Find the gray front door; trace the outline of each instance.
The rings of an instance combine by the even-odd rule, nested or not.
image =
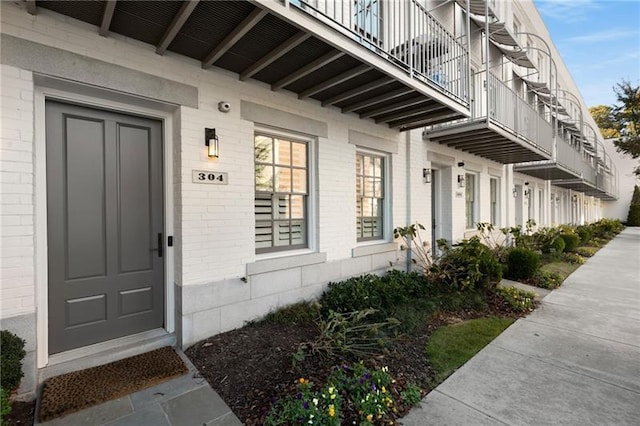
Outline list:
[[[50,101],[46,102],[48,245],[49,350],[51,354],[163,326],[164,310],[162,125],[160,121]]]

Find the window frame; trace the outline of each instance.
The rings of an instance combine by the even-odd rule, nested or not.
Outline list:
[[[466,172],[465,175],[465,229],[470,230],[475,229],[475,227],[478,222],[478,217],[477,213],[478,209],[478,174],[474,173]],[[470,182],[473,182],[473,186],[471,189],[471,195],[474,197],[471,201],[471,211],[469,211],[468,199],[468,195],[471,187]],[[471,218],[469,217],[469,213],[471,213]],[[471,219],[471,222],[468,220]]]
[[[316,143],[315,138],[299,133],[265,127],[256,127],[253,132],[253,155],[254,171],[253,178],[254,200],[254,251],[257,257],[271,257],[281,255],[290,255],[313,252],[316,246],[317,225],[316,202],[316,175],[317,171],[316,162]],[[306,167],[293,167],[291,159],[289,165],[292,170],[306,170],[306,194],[299,192],[293,191],[293,180],[289,192],[281,192],[274,189],[270,191],[257,191],[255,166],[259,164],[270,164],[272,168],[286,166],[275,162],[273,155],[270,163],[256,161],[255,149],[257,136],[262,136],[272,138],[272,145],[275,138],[295,143],[304,143],[306,148]],[[303,195],[304,212],[302,220],[304,224],[304,243],[279,246],[275,244],[275,235],[276,231],[275,224],[280,221],[272,217],[270,221],[272,225],[272,239],[270,247],[262,248],[257,247],[256,233],[257,225],[255,201],[259,193],[270,194],[272,198],[278,194]],[[272,176],[272,182],[275,183],[275,172]],[[291,218],[287,219],[290,223],[296,220]]]
[[[357,146],[354,158],[355,178],[355,185],[354,189],[356,201],[355,199],[356,240],[358,244],[386,242],[389,240],[390,219],[391,214],[390,209],[390,198],[391,194],[390,181],[390,157],[388,153],[368,149]],[[358,221],[366,216],[359,216],[357,207],[359,195],[357,188],[357,181],[359,177],[357,167],[357,156],[373,157],[381,159],[381,167],[382,171],[381,176],[382,183],[381,184],[382,194],[380,211],[381,215],[380,220],[381,232],[379,236],[367,237],[361,237],[362,232],[358,233]],[[377,197],[367,197],[370,198],[379,198]]]
[[[495,226],[500,226],[500,205],[501,201],[500,182],[500,178],[496,176],[490,176],[489,183],[489,193],[490,215],[489,214],[490,223]],[[493,190],[492,185],[493,182],[495,182],[495,191]],[[492,195],[495,195],[495,202],[492,198]],[[493,191],[496,194],[492,194]]]

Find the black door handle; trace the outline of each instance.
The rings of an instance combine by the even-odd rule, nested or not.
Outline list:
[[[163,245],[164,247],[163,233],[158,233],[157,236],[157,248],[152,248],[151,251],[157,251],[158,253],[158,257],[163,257]]]

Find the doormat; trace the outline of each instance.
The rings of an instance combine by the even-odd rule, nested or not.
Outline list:
[[[40,403],[39,420],[43,422],[75,412],[152,386],[188,372],[188,368],[172,347],[167,346],[156,350],[107,364],[50,378],[44,382]]]

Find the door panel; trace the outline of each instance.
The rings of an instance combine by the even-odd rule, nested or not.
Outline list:
[[[164,259],[158,256],[158,235],[163,232],[162,124],[158,121],[56,102],[46,101],[47,165],[49,340],[50,353],[55,353],[163,326],[164,317]]]

